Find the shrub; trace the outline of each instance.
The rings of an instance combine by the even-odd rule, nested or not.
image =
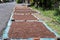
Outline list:
[[[60,14],[60,9],[56,9],[56,11],[55,16],[59,16]]]
[[[57,22],[60,23],[60,16],[57,18]]]
[[[16,0],[17,3],[22,3],[22,0]]]

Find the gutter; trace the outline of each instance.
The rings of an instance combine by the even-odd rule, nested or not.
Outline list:
[[[2,38],[4,38],[2,40],[9,38],[8,35],[9,30],[12,23],[11,19],[12,19],[13,14],[14,10],[11,14],[11,16],[7,24],[6,28],[3,32]]]

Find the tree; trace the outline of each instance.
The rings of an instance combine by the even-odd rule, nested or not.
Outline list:
[[[35,4],[37,8],[39,6],[44,8],[46,8],[44,9],[49,8],[49,10],[52,6],[52,1],[50,0],[33,0],[34,4],[34,6]]]

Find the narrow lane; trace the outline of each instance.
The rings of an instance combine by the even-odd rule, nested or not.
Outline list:
[[[1,36],[3,31],[6,27],[6,25],[11,15],[11,13],[13,10],[15,3],[16,2],[12,2],[10,3],[1,3],[0,6],[0,36]]]

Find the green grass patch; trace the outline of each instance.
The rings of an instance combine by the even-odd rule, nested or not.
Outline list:
[[[33,5],[32,8],[36,9],[42,13],[40,14],[44,14],[42,15],[50,17],[54,16],[54,13],[57,11],[53,10],[43,10],[43,8],[35,8]]]
[[[59,25],[54,24],[50,22],[47,22],[48,26],[51,28],[60,35],[60,29]]]
[[[41,8],[35,8],[33,5],[32,8],[37,10],[40,11],[40,15],[41,13],[44,17],[48,17],[53,19],[50,21],[49,20],[46,22],[49,27],[50,27],[60,35],[60,23],[59,25],[60,20],[60,16],[54,16],[54,15],[56,12],[56,10],[43,10],[43,8],[39,7]]]

